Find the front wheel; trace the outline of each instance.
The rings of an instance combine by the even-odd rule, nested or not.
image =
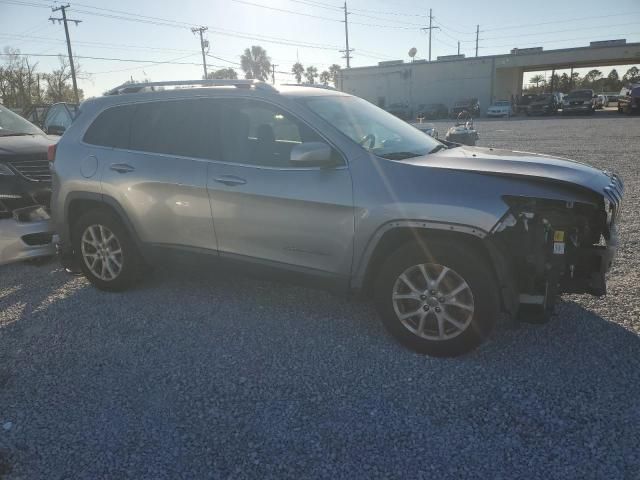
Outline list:
[[[113,214],[105,210],[92,210],[82,215],[74,225],[73,234],[73,243],[76,260],[85,276],[93,285],[102,290],[111,291],[122,291],[128,288],[137,280],[142,262],[137,249],[128,231],[119,219]]]
[[[499,302],[498,289],[491,270],[485,261],[462,246],[453,242],[448,243],[432,242],[428,246],[412,244],[403,246],[392,254],[383,265],[376,281],[375,294],[378,311],[387,330],[404,345],[418,352],[436,356],[457,356],[472,350],[485,340],[491,331],[499,314]]]

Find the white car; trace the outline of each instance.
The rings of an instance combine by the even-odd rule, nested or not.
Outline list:
[[[512,114],[512,107],[510,101],[496,101],[488,108],[487,113],[487,117],[510,117]]]

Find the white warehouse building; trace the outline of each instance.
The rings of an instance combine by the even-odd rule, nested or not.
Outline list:
[[[406,63],[401,60],[382,62],[375,66],[359,67],[342,70],[338,82],[339,89],[363,98],[383,108],[396,103],[407,103],[412,106],[430,103],[442,103],[450,107],[457,99],[474,97],[479,99],[482,112],[495,100],[508,100],[522,93],[523,76],[525,72],[546,70],[631,64],[640,62],[640,43],[627,43],[624,39],[600,42],[591,42],[591,46],[544,51],[542,47],[512,50],[510,54],[465,58],[461,56],[439,57],[435,62],[419,61]]]

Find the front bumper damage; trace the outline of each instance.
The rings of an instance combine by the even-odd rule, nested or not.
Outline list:
[[[55,255],[55,249],[52,239],[52,230],[48,212],[43,206],[35,205],[14,210],[11,218],[0,219],[0,265],[32,258]]]

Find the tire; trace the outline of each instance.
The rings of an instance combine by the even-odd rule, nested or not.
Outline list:
[[[403,345],[417,352],[439,357],[451,357],[461,355],[474,349],[486,339],[492,330],[499,313],[499,298],[497,285],[490,265],[457,242],[433,242],[429,243],[426,249],[414,243],[406,244],[390,255],[382,266],[375,282],[375,295],[377,310],[386,329]],[[432,285],[434,291],[425,290],[426,284],[424,270],[432,281],[444,271],[443,267],[450,269],[440,280],[439,286]],[[446,320],[439,321],[437,315],[445,315],[457,321],[458,327]],[[415,306],[416,315],[401,321],[399,315],[413,312]],[[403,274],[413,283],[414,290],[400,278]],[[407,297],[407,293],[400,290],[408,290],[408,295],[416,298],[394,299],[394,294]],[[447,299],[463,283],[468,287]],[[473,307],[469,314],[469,306]]]
[[[77,264],[79,265],[85,277],[98,289],[108,291],[123,291],[129,288],[138,280],[143,262],[130,234],[119,218],[109,211],[100,209],[96,209],[85,213],[77,220],[73,227],[72,241]],[[94,269],[99,269],[106,275],[102,278],[96,274],[89,264],[91,255],[96,255]],[[93,240],[98,239],[98,243],[102,243],[101,253],[89,243],[84,241],[83,238]],[[111,256],[103,265],[100,255],[105,256],[107,251]],[[108,242],[99,242],[100,234],[104,240],[109,238]],[[92,238],[90,230],[94,232],[94,236]],[[114,236],[112,240],[108,233]],[[83,253],[83,244],[86,249]]]

